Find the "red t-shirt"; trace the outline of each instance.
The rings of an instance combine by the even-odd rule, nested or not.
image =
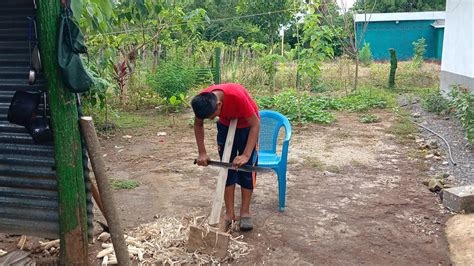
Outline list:
[[[215,90],[219,90],[223,91],[224,95],[224,99],[220,115],[219,116],[219,122],[226,126],[230,126],[230,119],[238,118],[237,128],[245,128],[250,126],[246,119],[250,118],[254,113],[259,118],[258,108],[256,103],[245,89],[241,84],[233,83],[228,83],[222,84],[213,85],[207,88],[199,93],[210,92]]]

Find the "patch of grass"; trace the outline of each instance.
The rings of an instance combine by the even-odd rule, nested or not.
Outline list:
[[[350,161],[350,165],[354,167],[362,167],[365,165],[361,162],[353,159]]]
[[[302,123],[315,123],[328,124],[334,121],[334,115],[327,110],[330,108],[332,99],[328,99],[314,96],[307,92],[303,92],[293,89],[289,89],[269,97],[257,97],[257,103],[260,109],[268,109],[277,111],[283,114],[291,121]]]
[[[332,136],[336,139],[339,139],[344,140],[352,137],[353,133],[349,131],[342,130],[339,130],[332,132]]]
[[[113,189],[134,189],[138,187],[139,187],[140,183],[138,181],[134,180],[125,180],[111,179],[111,185]]]
[[[406,141],[414,139],[414,133],[418,130],[417,126],[410,122],[409,117],[405,112],[401,117],[398,117],[397,121],[391,126],[387,129],[387,132],[396,136],[396,138],[400,141]]]
[[[385,108],[389,106],[389,103],[393,102],[391,95],[384,90],[379,89],[375,88],[363,88],[355,92],[350,94],[346,96],[336,99],[333,107],[338,110],[344,110],[352,112],[366,111],[372,109],[381,108]]]
[[[325,168],[325,164],[317,158],[313,157],[306,157],[305,160],[305,164],[308,164],[313,168],[319,171],[323,171]]]
[[[153,122],[153,118],[149,117],[135,113],[123,111],[120,111],[113,114],[112,119],[116,124],[118,128],[127,129],[138,128],[142,128],[148,125]]]
[[[359,116],[359,121],[362,123],[373,123],[380,122],[380,120],[381,120],[379,116],[372,114],[363,114]]]
[[[328,165],[327,167],[326,165],[326,170],[332,173],[341,173],[342,171],[341,167],[334,165]]]
[[[298,162],[298,160],[294,159],[288,159],[287,164],[292,165],[293,164],[297,164]]]

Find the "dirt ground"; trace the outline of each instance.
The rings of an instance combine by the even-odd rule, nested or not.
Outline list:
[[[278,212],[277,183],[275,174],[259,174],[252,204],[255,226],[255,230],[244,234],[244,240],[254,247],[251,254],[238,260],[235,264],[384,264],[441,265],[450,264],[447,243],[443,228],[448,216],[439,204],[437,196],[429,192],[421,182],[428,177],[421,161],[412,155],[415,148],[412,144],[402,144],[386,131],[395,120],[391,113],[379,112],[383,122],[372,124],[360,124],[357,114],[339,113],[337,122],[329,126],[311,125],[294,127],[290,148],[287,181],[287,206],[284,213]],[[196,148],[192,129],[188,123],[191,114],[185,114],[177,125],[124,131],[102,142],[105,148],[110,177],[117,179],[135,179],[141,184],[137,189],[117,191],[116,195],[124,228],[130,229],[153,220],[155,216],[172,216],[179,217],[189,214],[205,215],[209,213],[215,187],[216,168],[195,167]],[[208,151],[213,159],[218,157],[215,147],[215,126],[209,122],[206,126]],[[158,136],[157,132],[166,132],[167,136]],[[132,138],[122,138],[126,134]]]
[[[254,231],[243,233],[244,240],[254,248],[250,254],[237,260],[234,264],[266,264],[289,265],[322,264],[340,265],[355,264],[382,265],[447,265],[451,263],[444,228],[449,215],[440,205],[437,195],[430,193],[422,183],[427,177],[426,167],[421,159],[414,156],[416,148],[414,143],[400,143],[387,129],[396,121],[393,115],[384,111],[379,111],[382,122],[371,124],[360,124],[357,114],[337,113],[338,121],[328,126],[316,125],[294,126],[289,152],[289,161],[287,177],[287,206],[284,214],[278,211],[277,183],[275,174],[262,174],[258,176],[251,207],[254,218]],[[130,190],[116,190],[115,194],[123,228],[131,230],[141,224],[151,222],[158,216],[182,217],[189,214],[209,215],[215,187],[216,168],[194,166],[193,162],[197,152],[193,133],[189,121],[192,115],[188,113],[176,120],[176,125],[161,121],[140,129],[121,130],[112,137],[102,139],[111,178],[123,180],[137,180],[141,186]],[[206,129],[208,151],[212,158],[217,158],[215,143],[215,125],[207,122]],[[94,258],[101,245],[97,242],[91,249],[90,262],[100,266],[100,261]],[[9,238],[8,242],[14,245],[15,239]],[[103,219],[96,211],[96,219]],[[167,132],[162,136],[158,132]],[[100,232],[98,225],[95,231]]]

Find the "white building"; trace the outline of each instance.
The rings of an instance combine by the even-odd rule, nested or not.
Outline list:
[[[460,85],[469,88],[474,94],[474,0],[447,0],[446,8],[445,29],[443,47],[440,81],[441,89],[444,94],[448,93],[452,85]]]

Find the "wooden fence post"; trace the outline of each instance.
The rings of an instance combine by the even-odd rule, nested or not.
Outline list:
[[[43,0],[38,2],[38,34],[44,72],[47,80],[47,87],[51,112],[51,122],[54,135],[54,151],[55,157],[59,199],[60,247],[60,263],[67,265],[88,265],[88,259],[87,222],[85,188],[83,171],[82,152],[79,129],[77,108],[74,95],[67,91],[59,72],[57,57],[57,50],[58,26],[60,15],[61,4],[60,0]]]
[[[215,61],[214,65],[215,71],[214,80],[215,84],[220,84],[221,82],[221,71],[220,67],[221,55],[221,50],[218,46],[215,50]]]

